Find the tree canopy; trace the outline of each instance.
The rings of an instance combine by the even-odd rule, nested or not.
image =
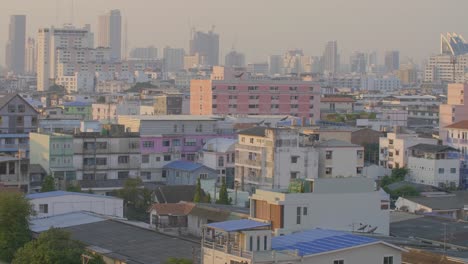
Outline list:
[[[31,239],[28,220],[32,212],[32,208],[29,202],[21,193],[11,192],[0,192],[0,260],[6,261],[8,262],[12,260],[15,252]]]
[[[131,178],[126,180],[122,189],[116,192],[116,196],[124,199],[125,207],[125,213],[127,218],[134,220],[144,221],[148,222],[147,212],[146,212],[150,205],[153,203],[154,199],[152,191],[143,187],[143,181],[139,178]]]
[[[167,259],[164,263],[165,264],[191,264],[194,262],[190,259],[182,258],[177,258],[171,257]]]
[[[219,204],[223,204],[227,205],[231,204],[231,200],[229,198],[227,188],[226,179],[224,178],[222,178],[222,184],[220,189],[218,201],[217,199],[216,203]]]
[[[56,190],[55,185],[55,179],[50,175],[49,175],[45,177],[42,184],[40,192],[47,192],[54,191]]]
[[[13,260],[12,264],[27,264],[31,263],[44,264],[58,264],[62,263],[77,264],[81,264],[81,256],[84,251],[84,246],[81,242],[71,239],[70,234],[64,230],[52,228],[45,232],[41,233],[37,239],[29,242],[17,251]]]

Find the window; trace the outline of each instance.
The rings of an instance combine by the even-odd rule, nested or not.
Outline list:
[[[331,167],[327,167],[326,169],[325,167],[325,174],[327,175],[331,175],[332,173],[332,168]]]
[[[335,260],[334,259],[333,264],[344,264],[344,260]]]
[[[125,164],[129,163],[129,156],[118,156],[118,163],[121,164]]]
[[[291,163],[297,163],[298,162],[298,158],[300,157],[296,156],[292,156],[291,159]]]
[[[251,160],[256,160],[256,153],[249,152],[249,154],[248,159]]]
[[[151,172],[149,171],[142,171],[141,174],[141,178],[148,179],[146,180],[151,180]]]
[[[267,236],[264,236],[264,250],[266,251],[267,250],[268,238]]]
[[[107,158],[96,158],[96,165],[107,165]]]
[[[364,151],[362,150],[358,150],[357,153],[357,157],[358,159],[362,159],[364,155]]]
[[[444,168],[439,168],[438,171],[439,174],[443,174],[444,172]]]
[[[251,91],[253,91],[258,90],[258,86],[248,86],[248,90]]]
[[[393,256],[386,256],[385,258],[384,256],[383,264],[393,264]]]
[[[39,213],[47,214],[48,212],[48,204],[39,204]]]
[[[118,179],[128,179],[129,177],[129,171],[119,171],[118,174]]]
[[[155,158],[156,162],[159,162],[161,159],[159,156]]]
[[[16,106],[14,105],[8,105],[8,112],[11,113],[15,113],[16,111]]]
[[[289,87],[289,90],[292,91],[297,91],[297,87]]]
[[[25,111],[25,105],[18,105],[18,112],[20,113],[24,113]]]
[[[260,236],[257,236],[257,251],[260,251]]]
[[[308,208],[307,207],[303,207],[303,215],[307,215],[308,213]]]
[[[249,251],[253,251],[253,236],[250,236],[249,239]]]
[[[180,146],[180,139],[173,139],[172,142],[172,146]]]
[[[171,155],[164,155],[164,161],[171,161]]]
[[[188,138],[186,139],[185,140],[184,145],[187,146],[196,146],[197,140],[192,138]]]
[[[356,172],[358,175],[362,174],[363,168],[361,167],[357,167],[356,170]]]
[[[250,138],[250,143],[253,144],[254,142],[254,138]]]
[[[395,153],[396,156],[399,156],[399,150],[396,150]]]
[[[170,141],[168,140],[164,140],[162,144],[164,147],[169,147],[170,145]]]
[[[298,172],[291,172],[290,175],[291,179],[297,179],[298,175]]]
[[[327,160],[332,159],[332,156],[333,152],[331,151],[326,151],[326,158]]]
[[[301,207],[297,207],[297,213],[296,224],[299,224],[297,225],[301,224]]]
[[[223,167],[224,165],[224,157],[220,156],[219,158],[218,156],[218,165],[219,167]]]
[[[456,168],[451,168],[450,171],[450,173],[454,174],[455,172],[456,174]]]
[[[154,142],[152,141],[143,141],[143,147],[146,148],[150,148],[154,147]]]
[[[142,163],[149,163],[149,155],[142,155]]]
[[[271,86],[270,89],[270,91],[278,91],[279,89],[279,87],[277,86]]]
[[[167,174],[167,171],[166,170],[162,170],[162,178],[166,178]]]

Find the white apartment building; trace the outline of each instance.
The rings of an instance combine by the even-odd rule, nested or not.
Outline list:
[[[310,179],[318,177],[318,162],[319,152],[310,144],[305,144],[298,130],[287,128],[270,128],[258,126],[238,132],[238,144],[236,145],[235,170],[235,180],[240,183],[243,190],[251,191],[258,187],[265,188],[284,188],[288,187],[291,180],[298,179]]]
[[[468,153],[468,120],[464,120],[452,124],[444,128],[447,132],[445,137],[441,138],[444,144],[459,150],[459,156],[460,166],[459,164],[460,172],[460,183],[464,188],[468,188]]]
[[[153,105],[144,105],[139,101],[131,101],[127,100],[120,103],[98,103],[92,104],[92,114],[93,120],[99,120],[102,122],[112,123],[116,123],[119,115],[154,115],[155,111]]]
[[[314,228],[318,228],[343,231],[372,232],[385,235],[389,235],[389,196],[382,190],[376,191],[374,179],[359,177],[351,178],[323,179],[307,179],[303,181],[303,193],[298,193],[263,190],[257,189],[255,193],[251,195],[250,210],[250,217],[263,221],[271,221],[272,229],[276,236]]]
[[[331,178],[354,177],[362,176],[364,164],[364,147],[350,143],[342,140],[330,139],[318,143],[314,146],[318,151],[319,155],[318,168],[318,178]]]
[[[221,138],[214,138],[207,141],[203,147],[200,153],[200,158],[199,162],[208,167],[217,170],[218,176],[226,179],[226,182],[229,188],[233,188],[234,186],[235,157],[235,147],[237,140],[235,139]]]
[[[408,161],[408,148],[409,148],[418,144],[430,144],[434,145],[438,144],[437,139],[429,138],[424,138],[420,137],[416,134],[405,134],[397,132],[387,133],[387,137],[381,137],[379,140],[380,150],[379,155],[379,159],[380,165],[388,169],[407,167]]]
[[[467,79],[465,73],[468,66],[468,54],[460,55],[456,56],[443,54],[430,57],[428,62],[425,67],[424,76],[424,82],[435,83],[439,82],[452,83],[464,83]]]
[[[96,93],[103,94],[111,94],[120,93],[131,88],[131,85],[123,81],[117,81],[111,80],[113,81],[104,81],[98,82],[95,89]]]
[[[448,146],[424,144],[418,144],[409,148],[408,149],[408,162],[407,166],[410,171],[407,180],[412,182],[430,185],[443,188],[446,187],[455,188],[459,186],[460,179],[459,168],[460,164],[458,152],[456,149]]]

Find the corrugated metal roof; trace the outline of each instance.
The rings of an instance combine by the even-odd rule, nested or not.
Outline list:
[[[49,192],[40,193],[28,194],[25,198],[31,199],[35,199],[46,198],[63,196],[70,195],[86,196],[98,198],[111,199],[120,199],[120,198],[109,196],[93,194],[85,193],[74,192],[58,191],[53,191]]]
[[[73,101],[75,102],[66,102],[63,104],[64,106],[73,107],[80,107],[91,106],[91,103],[85,102]]]
[[[331,251],[342,250],[347,248],[371,244],[378,242],[376,239],[368,237],[360,236],[338,231],[316,229],[283,236],[279,236],[272,238],[272,249],[280,251],[286,250],[295,251],[301,256],[305,256],[328,252]]]
[[[30,230],[33,232],[42,232],[47,230],[53,227],[56,228],[62,228],[92,223],[108,220],[106,218],[98,216],[98,215],[86,212],[80,211],[82,212],[75,212],[64,214],[43,218],[38,218],[30,220]]]
[[[200,168],[204,166],[203,164],[195,163],[187,161],[180,160],[178,161],[174,161],[167,164],[162,168],[164,168],[175,169],[189,171],[193,171]]]
[[[240,220],[233,220],[227,221],[208,224],[206,226],[211,228],[218,229],[228,232],[243,230],[256,229],[254,228],[267,227],[271,224],[248,219],[242,219]]]

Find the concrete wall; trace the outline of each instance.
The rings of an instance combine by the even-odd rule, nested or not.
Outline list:
[[[447,186],[453,185],[458,186],[460,178],[459,169],[460,164],[458,159],[442,159],[438,160],[434,159],[429,159],[413,157],[408,157],[408,167],[410,171],[408,179],[413,182],[418,183],[426,184],[434,186],[439,187],[439,184],[443,184]],[[439,169],[443,169],[445,171],[443,173],[439,173]],[[455,169],[455,172],[451,172],[451,169]]]

